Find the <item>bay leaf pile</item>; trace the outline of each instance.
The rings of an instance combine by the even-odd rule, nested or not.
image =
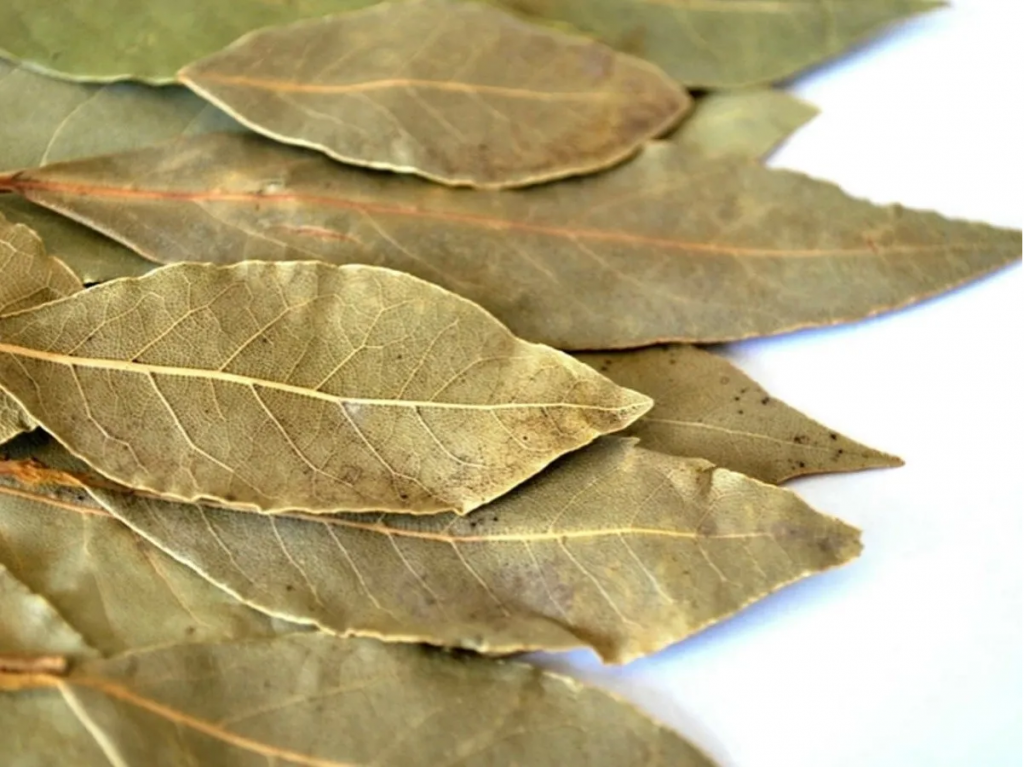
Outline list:
[[[833,184],[763,166],[762,158],[816,112],[772,85],[935,3],[925,0],[873,0],[856,3],[648,3],[637,0],[354,0],[133,2],[5,0],[0,6],[0,354],[0,763],[7,765],[345,765],[712,765],[694,744],[605,693],[499,655],[588,648],[607,663],[626,663],[680,641],[792,582],[857,558],[859,530],[813,509],[778,483],[803,475],[901,465],[901,459],[851,440],[782,402],[704,345],[862,319],[948,290],[1020,259],[1022,233],[851,198]]]

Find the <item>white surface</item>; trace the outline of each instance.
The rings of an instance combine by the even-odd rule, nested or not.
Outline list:
[[[855,563],[789,588],[700,635],[626,668],[604,668],[585,652],[538,661],[619,692],[698,743],[726,767],[946,767],[1019,767],[1022,763],[1022,458],[1020,310],[1022,270],[1019,265],[923,305],[855,325],[727,346],[724,352],[776,396],[854,438],[904,457],[906,468],[798,480],[789,484],[814,506],[864,528],[865,553]],[[818,105],[823,113],[775,155],[773,164],[833,180],[855,195],[1016,228],[1022,227],[1021,85],[1024,6],[1018,0],[959,1],[951,8],[909,23],[860,51],[795,82],[791,90]]]

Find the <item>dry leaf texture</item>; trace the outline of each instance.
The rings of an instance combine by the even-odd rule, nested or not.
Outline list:
[[[7,472],[10,466],[0,462],[0,566],[4,566],[31,590],[48,600],[90,645],[107,654],[148,646],[189,641],[207,641],[272,634],[279,629],[274,621],[244,605],[149,544],[103,510],[81,489],[39,487]],[[0,624],[7,624],[9,613],[0,611]],[[13,621],[24,628],[24,617]]]
[[[642,446],[673,455],[704,458],[721,467],[732,469],[765,482],[776,483],[801,475],[903,465],[901,460],[856,442],[811,419],[772,396],[726,359],[693,347],[676,345],[620,352],[579,354],[575,356],[620,384],[642,392],[654,398],[655,407],[622,433],[640,438]]]
[[[61,261],[46,254],[43,244],[36,234],[24,225],[9,223],[0,211],[0,316],[17,312],[74,293],[82,288],[82,284],[76,275]],[[10,396],[0,388],[0,445],[22,432],[34,428],[34,422]]]
[[[343,515],[312,517],[246,515],[208,507],[171,504],[104,489],[91,490],[102,503],[139,533],[258,609],[299,622],[310,622],[334,632],[462,647],[490,653],[591,647],[607,662],[621,663],[658,650],[696,632],[793,581],[851,560],[860,552],[859,531],[809,508],[796,495],[698,460],[686,460],[637,448],[630,440],[607,438],[567,457],[515,491],[469,516]]]
[[[452,0],[411,0],[251,33],[224,50],[185,68],[178,76],[188,86],[257,131],[282,141],[317,148],[340,160],[369,167],[413,173],[448,184],[490,188],[514,187],[594,171],[618,162],[637,151],[641,144],[674,126],[690,106],[690,98],[657,67],[592,41],[528,24],[496,8]]]
[[[0,320],[0,382],[39,424],[104,475],[123,484],[180,500],[209,500],[257,511],[407,510],[413,512],[468,511],[506,492],[564,453],[627,425],[650,407],[650,398],[622,389],[588,367],[551,348],[522,342],[475,304],[408,275],[368,266],[337,267],[317,262],[273,263],[250,261],[230,267],[184,264],[97,286],[73,297]]]
[[[189,764],[228,767],[265,767],[268,763],[312,767],[397,767],[426,765],[562,767],[577,764],[599,767],[712,767],[710,760],[677,735],[605,693],[525,665],[453,655],[428,649],[338,638],[316,633],[286,636],[270,640],[168,647],[79,664],[68,677],[38,677],[38,686],[59,689],[88,728],[97,735],[111,763],[131,767],[178,767]]]
[[[98,86],[56,80],[0,60],[0,170],[10,170],[138,148],[181,136],[213,131],[244,130],[237,122],[181,87],[150,88],[127,83]],[[125,247],[74,222],[9,195],[0,195],[0,213],[13,222],[26,224],[39,233],[51,251],[58,253],[88,283],[124,276],[138,276],[153,266]]]
[[[498,0],[501,4],[525,14],[557,22],[566,22],[614,47],[652,61],[682,83],[701,88],[728,88],[777,82],[826,59],[831,58],[896,21],[943,5],[935,0],[859,0],[835,2],[828,0]]]
[[[15,60],[25,60],[34,68],[52,75],[78,81],[108,81],[136,79],[163,84],[172,83],[176,71],[190,62],[217,51],[250,30],[370,5],[376,0],[232,0],[228,3],[205,0],[149,0],[141,6],[138,0],[62,0],[58,3],[35,0],[4,0],[0,5],[0,54]]]
[[[110,234],[147,257],[160,262],[319,258],[338,263],[373,263],[405,271],[444,286],[486,307],[521,337],[566,349],[630,348],[667,340],[705,342],[737,339],[853,320],[919,301],[1020,259],[1021,233],[853,199],[830,183],[736,159],[706,160],[668,142],[650,144],[636,160],[604,173],[532,189],[495,194],[442,188],[417,179],[343,168],[326,158],[250,136],[208,135],[114,156],[57,165],[0,178],[1,185]]]
[[[768,88],[753,88],[709,93],[696,101],[693,112],[667,140],[680,144],[688,151],[701,153],[705,157],[734,156],[761,160],[819,112],[815,107],[785,92]]]

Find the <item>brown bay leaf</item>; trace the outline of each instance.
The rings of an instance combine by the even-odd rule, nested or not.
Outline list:
[[[62,261],[46,254],[43,244],[37,235],[25,225],[9,223],[0,211],[0,316],[14,313],[74,293],[82,288],[82,282]],[[0,387],[0,445],[22,432],[34,428],[34,420]]]
[[[774,484],[802,475],[903,465],[901,459],[864,446],[811,419],[772,396],[724,358],[691,346],[675,345],[620,352],[584,353],[574,355],[616,382],[651,396],[656,405],[622,433],[639,438],[644,447],[671,455],[704,458],[717,465]]]
[[[653,142],[637,159],[604,173],[526,190],[489,193],[441,188],[417,179],[342,167],[317,154],[274,144],[254,136],[207,135],[113,156],[49,166],[0,178],[0,187],[18,191],[33,201],[91,225],[157,262],[317,258],[338,263],[373,263],[413,273],[480,303],[523,338],[575,350],[637,347],[663,341],[713,342],[851,321],[922,300],[1020,259],[1020,232],[852,199],[832,184],[740,159],[705,160],[669,142]]]
[[[676,125],[692,103],[688,95],[655,66],[592,41],[529,24],[495,7],[452,0],[408,0],[250,33],[222,51],[185,67],[178,75],[181,81],[258,132],[284,142],[318,149],[346,163],[420,175],[446,184],[495,189],[522,186],[600,170],[632,156],[642,144]]]
[[[210,500],[253,511],[407,510],[416,513],[471,510],[511,489],[562,454],[627,425],[651,407],[650,398],[620,388],[590,368],[553,349],[519,340],[477,305],[408,275],[369,266],[338,267],[316,262],[273,263],[250,261],[229,267],[185,263],[97,286],[71,297],[0,320],[0,383],[41,426],[102,474],[123,484],[178,500]]]
[[[143,647],[188,641],[210,641],[278,633],[284,625],[244,605],[148,543],[96,504],[81,488],[41,486],[11,471],[10,462],[0,460],[0,564],[41,598],[45,598],[89,645],[107,654]],[[0,613],[0,624],[6,623],[5,612]]]
[[[434,650],[310,633],[241,642],[174,646],[79,664],[65,677],[39,675],[34,682],[42,689],[59,689],[90,730],[98,734],[111,763],[128,767],[178,767],[182,765],[216,765],[220,767],[254,767],[271,763],[320,767],[410,767],[432,765],[561,767],[577,764],[598,767],[637,767],[660,764],[682,767],[711,767],[712,762],[685,739],[608,694],[524,664],[452,655]]]
[[[862,0],[835,3],[828,0],[612,0],[496,0],[503,5],[531,17],[556,22],[565,22],[613,47],[654,62],[684,85],[708,89],[731,88],[778,82],[838,54],[877,33],[890,24],[944,5],[936,0]]]
[[[255,608],[296,622],[311,623],[331,632],[461,647],[491,654],[590,647],[607,662],[622,663],[656,651],[730,615],[787,584],[854,559],[860,551],[859,531],[813,510],[792,493],[695,459],[682,459],[638,448],[631,440],[606,438],[565,458],[508,495],[469,515],[282,515],[266,517],[201,506],[175,504],[103,488],[89,490],[105,507],[143,536]]]
[[[767,88],[750,88],[709,93],[696,99],[693,112],[667,140],[681,145],[689,151],[698,152],[705,157],[735,156],[762,159],[769,154],[781,143],[818,114],[816,107],[783,91]]]

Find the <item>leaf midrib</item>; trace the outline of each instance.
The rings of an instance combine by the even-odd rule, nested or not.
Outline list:
[[[473,410],[487,411],[544,408],[620,413],[647,407],[646,401],[609,407],[605,406],[552,402],[494,403],[459,403],[396,399],[367,398],[333,395],[314,389],[222,371],[185,368],[114,359],[81,357],[38,350],[7,343],[0,342],[0,352],[68,367],[87,368],[152,376],[172,376],[210,380],[250,388],[272,389],[345,406],[402,407],[422,409]]]

